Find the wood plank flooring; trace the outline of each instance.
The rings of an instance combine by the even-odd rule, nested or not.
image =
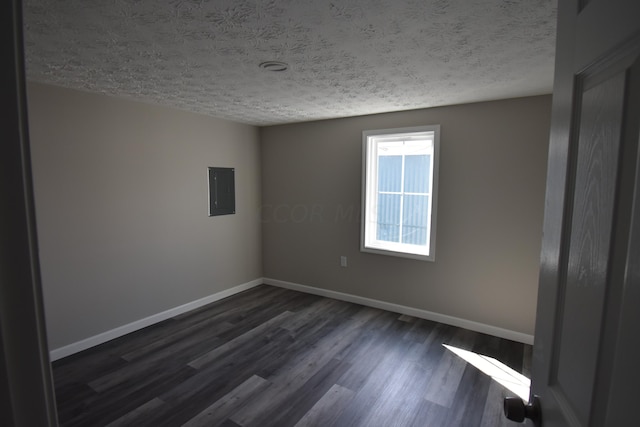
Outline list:
[[[488,376],[443,347],[443,343],[493,357],[528,376],[531,354],[530,346],[446,325],[372,308],[269,286],[263,285],[55,362],[53,366],[60,426],[261,426],[368,426],[470,426],[486,427],[515,425],[502,417],[502,398],[511,394]]]

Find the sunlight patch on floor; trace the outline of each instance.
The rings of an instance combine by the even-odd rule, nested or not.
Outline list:
[[[474,352],[443,344],[443,346],[477,368],[484,373],[492,377],[492,379],[499,383],[523,399],[525,402],[529,400],[530,379],[494,358],[479,354]]]

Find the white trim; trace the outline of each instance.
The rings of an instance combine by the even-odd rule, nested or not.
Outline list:
[[[98,345],[162,321],[168,319],[257,286],[264,283],[270,285],[335,299],[363,305],[434,321],[528,344],[533,344],[534,336],[443,314],[428,311],[364,297],[268,278],[260,278],[208,296],[150,316],[82,340],[50,351],[50,360],[54,361]]]
[[[257,286],[264,283],[262,277],[254,280],[216,293],[208,296],[170,309],[147,317],[79,341],[50,351],[50,357],[52,361],[57,360],[130,333],[154,324],[198,308]]]
[[[421,126],[405,128],[370,130],[364,130],[362,134],[361,225],[360,248],[362,252],[401,257],[426,261],[435,261],[435,248],[438,190],[438,181],[440,146],[440,125]],[[414,137],[424,140],[431,140],[432,145],[431,162],[428,195],[428,208],[427,241],[425,245],[415,245],[382,241],[377,239],[376,232],[377,227],[378,185],[378,175],[379,143],[411,139]],[[403,157],[403,171],[400,179],[404,180],[404,155]],[[402,218],[402,203],[399,217]],[[404,183],[400,189],[404,194]]]
[[[534,336],[527,334],[452,316],[382,301],[345,293],[318,288],[270,278],[264,278],[262,283],[270,285],[298,291],[354,303],[398,313],[455,326],[490,335],[523,343],[532,345],[534,341]]]

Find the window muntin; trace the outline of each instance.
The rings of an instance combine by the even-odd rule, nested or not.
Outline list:
[[[428,260],[434,260],[435,238],[435,209],[437,198],[437,164],[439,149],[439,126],[427,126],[416,128],[381,130],[363,132],[363,189],[362,232],[361,251],[379,253]]]

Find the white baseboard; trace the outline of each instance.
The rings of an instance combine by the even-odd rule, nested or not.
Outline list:
[[[323,289],[270,278],[260,278],[234,287],[153,315],[79,341],[50,351],[50,359],[54,361],[122,336],[170,318],[179,315],[254,287],[264,283],[270,285],[368,306],[463,328],[527,344],[533,344],[534,339],[533,335],[526,334],[451,316],[359,296],[340,292]]]
[[[264,278],[263,283],[270,285],[336,299],[359,304],[424,319],[442,323],[475,331],[510,340],[532,345],[534,341],[534,336],[494,326],[446,315],[373,299],[345,293],[318,288],[275,279],[268,278]]]
[[[111,340],[159,322],[184,313],[252,288],[265,282],[260,278],[254,280],[185,304],[170,309],[116,328],[82,340],[50,351],[50,358],[52,361],[57,360]]]

